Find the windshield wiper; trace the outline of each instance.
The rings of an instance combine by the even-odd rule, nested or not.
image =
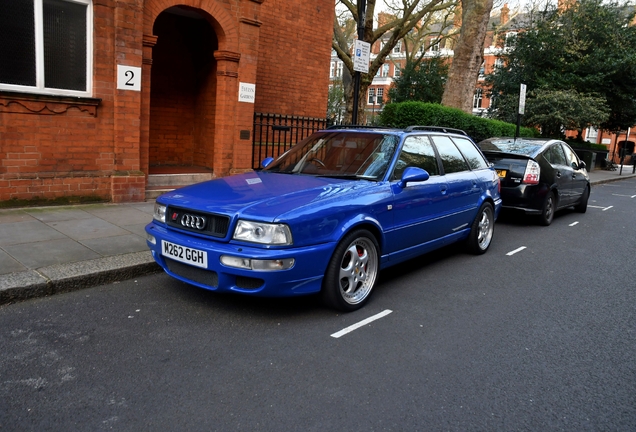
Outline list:
[[[361,179],[365,180],[376,181],[377,179],[376,177],[372,176],[367,176],[355,174],[325,174],[323,175],[315,175],[315,177],[324,177],[342,179]]]

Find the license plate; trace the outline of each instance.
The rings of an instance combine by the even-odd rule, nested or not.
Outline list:
[[[507,173],[507,170],[504,170],[496,169],[496,171],[499,177],[501,178],[505,178]]]
[[[163,240],[162,241],[162,255],[181,262],[203,268],[207,268],[207,252],[186,247]]]

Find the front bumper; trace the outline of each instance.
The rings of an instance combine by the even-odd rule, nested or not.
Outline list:
[[[235,292],[252,295],[274,297],[310,294],[320,291],[325,270],[335,247],[335,243],[328,243],[299,248],[271,249],[248,246],[243,244],[223,243],[178,232],[152,221],[145,229],[147,234],[155,238],[155,244],[146,241],[155,260],[170,276],[185,282],[205,289],[222,292]],[[244,269],[225,266],[219,261],[222,254],[240,258],[260,260],[270,260],[294,258],[294,265],[288,270],[262,271]],[[174,260],[162,255],[161,245],[163,240],[192,249],[201,250],[207,252],[207,268],[201,268]]]

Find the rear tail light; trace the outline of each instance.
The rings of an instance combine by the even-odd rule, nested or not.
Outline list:
[[[540,166],[536,161],[532,160],[528,160],[525,171],[522,183],[527,184],[538,184],[540,175]]]

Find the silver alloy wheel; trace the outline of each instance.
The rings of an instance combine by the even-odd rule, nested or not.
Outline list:
[[[346,302],[353,305],[362,302],[369,294],[374,285],[378,270],[378,256],[377,251],[372,241],[365,237],[361,237],[354,240],[347,248],[341,260],[339,271],[338,282],[341,295]]]
[[[491,206],[486,206],[481,213],[481,217],[478,223],[478,232],[477,241],[480,249],[483,250],[487,249],[492,239],[494,230],[494,219]]]

